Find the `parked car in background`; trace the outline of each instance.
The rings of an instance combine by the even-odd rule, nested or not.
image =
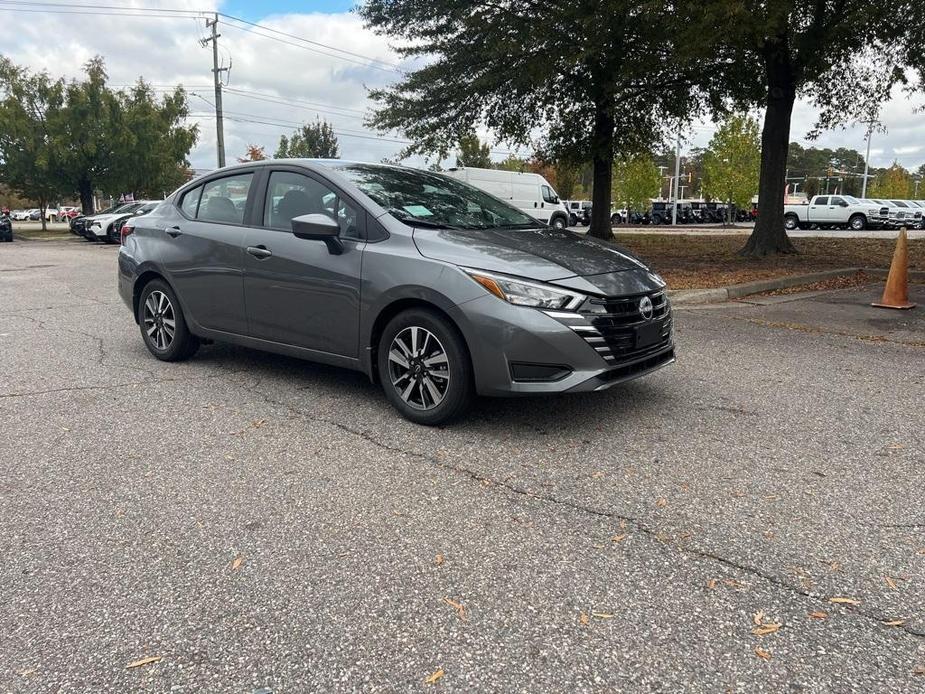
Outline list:
[[[117,221],[131,214],[143,206],[152,202],[156,204],[161,201],[135,201],[117,207],[109,211],[83,218],[81,234],[89,241],[118,242],[118,239],[113,240],[112,227]]]
[[[786,230],[807,229],[812,227],[831,228],[847,228],[857,231],[875,227],[882,218],[884,213],[884,205],[876,200],[874,205],[866,204],[856,198],[846,195],[819,195],[814,197],[806,204],[784,204],[784,221]]]
[[[5,214],[0,214],[0,241],[8,242],[12,242],[13,240],[12,221],[9,215]]]
[[[569,215],[569,225],[573,226],[590,224],[591,201],[583,200],[573,200],[565,202]]]
[[[270,160],[219,169],[184,186],[153,212],[126,222],[118,262],[118,290],[138,325],[141,339],[154,357],[169,362],[191,358],[203,340],[218,340],[362,371],[381,385],[388,400],[403,416],[417,423],[435,426],[463,413],[475,394],[501,396],[600,391],[673,363],[672,315],[664,281],[640,259],[608,243],[550,227],[503,200],[449,176],[413,168],[330,160]],[[236,196],[246,201],[242,209],[234,203]]]
[[[28,221],[30,214],[30,210],[17,209],[10,212],[10,218],[14,221]]]
[[[540,174],[511,172],[502,170],[465,167],[453,167],[444,173],[448,176],[463,181],[501,199],[536,219],[558,229],[566,229],[569,225],[569,213],[550,184]]]
[[[904,217],[909,224],[913,227],[917,227],[921,225],[923,218],[922,210],[915,202],[904,200],[889,200],[904,211]],[[911,224],[909,221],[911,215]]]
[[[113,243],[121,243],[122,238],[121,233],[123,226],[134,218],[150,213],[164,201],[150,201],[144,203],[130,213],[119,216],[109,225],[108,242]]]
[[[902,206],[891,200],[881,199],[873,199],[874,202],[884,206],[888,213],[888,220],[886,226],[893,228],[898,228],[912,224],[913,220],[913,213],[909,208]]]
[[[68,222],[72,219],[80,215],[80,211],[77,207],[69,206],[63,206],[58,208],[57,215],[57,221],[61,222],[62,221]]]
[[[41,218],[41,210],[37,208],[32,208],[27,211],[28,215],[28,221],[39,221]]]

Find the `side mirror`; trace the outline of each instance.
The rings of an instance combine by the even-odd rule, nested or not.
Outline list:
[[[296,217],[291,220],[292,233],[298,238],[309,240],[320,240],[325,242],[331,255],[340,255],[343,251],[343,244],[339,238],[340,228],[337,222],[326,214],[307,214]]]

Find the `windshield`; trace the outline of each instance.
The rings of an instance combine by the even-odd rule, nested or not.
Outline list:
[[[337,171],[397,219],[409,225],[440,228],[482,229],[493,228],[537,228],[543,226],[533,218],[502,201],[474,187],[439,174],[415,169],[361,164],[337,166]]]
[[[114,208],[111,213],[116,214],[131,212],[140,207],[141,203],[129,203]]]
[[[844,195],[846,196],[842,196],[844,200],[845,200],[850,203],[848,204],[854,205],[858,205],[862,203],[857,199],[852,196]]]

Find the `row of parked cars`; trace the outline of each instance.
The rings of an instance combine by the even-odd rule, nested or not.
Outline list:
[[[806,203],[785,205],[785,226],[788,230],[822,228],[840,228],[861,231],[867,229],[896,228],[903,227],[925,229],[925,200],[903,200],[861,199],[848,195],[817,195]]]
[[[80,209],[72,206],[63,206],[61,207],[50,207],[45,209],[45,216],[46,222],[68,221],[80,215]],[[14,221],[40,221],[42,217],[42,211],[38,208],[32,208],[28,209],[17,209],[13,210],[9,213],[9,217]]]
[[[117,205],[90,216],[78,216],[69,221],[70,232],[83,237],[89,241],[112,243],[120,243],[122,228],[126,221],[134,217],[147,214],[156,208],[162,201],[158,200],[138,201]]]
[[[728,219],[729,206],[725,203],[682,199],[678,200],[677,223],[686,225],[695,224],[720,224]],[[611,223],[615,225],[627,222],[634,224],[653,225],[672,224],[674,201],[652,200],[647,211],[629,211],[625,209],[611,210]],[[570,200],[565,203],[569,213],[571,226],[590,225],[592,202],[585,200]],[[733,204],[733,220],[738,221],[750,221],[755,217],[752,210],[737,209]]]

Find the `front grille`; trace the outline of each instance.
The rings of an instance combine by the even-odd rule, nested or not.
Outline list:
[[[582,326],[571,326],[607,363],[614,364],[661,350],[670,343],[672,322],[670,306],[664,289],[641,296],[600,299],[589,299],[578,311],[584,320]],[[642,345],[637,345],[637,332],[652,325],[659,326],[651,329],[655,331],[654,340]],[[644,318],[640,311],[640,301],[647,295],[654,306],[651,318]]]

